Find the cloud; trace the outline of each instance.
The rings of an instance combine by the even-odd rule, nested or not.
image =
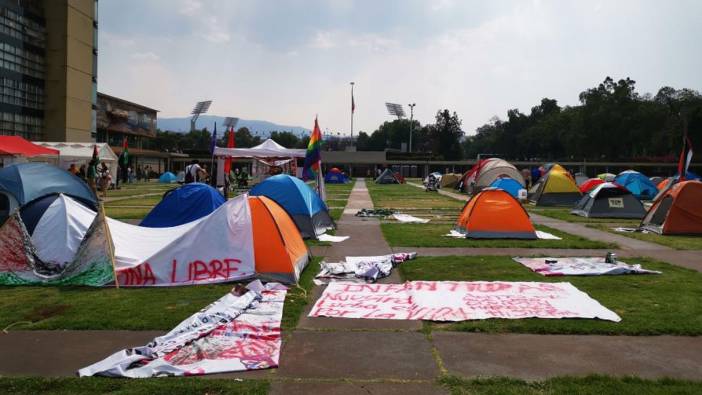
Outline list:
[[[139,52],[131,54],[131,57],[136,60],[149,61],[157,61],[161,58],[158,55],[153,52]]]
[[[197,0],[183,0],[179,12],[180,14],[188,16],[193,16],[197,15],[200,10],[202,9],[202,5],[201,1]]]
[[[309,44],[310,48],[321,49],[330,49],[336,47],[337,45],[335,38],[335,32],[317,32]]]

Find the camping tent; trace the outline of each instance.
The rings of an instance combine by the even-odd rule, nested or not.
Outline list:
[[[586,193],[588,192],[597,186],[601,184],[605,183],[605,181],[599,178],[592,178],[583,183],[579,185],[579,189],[581,193]]]
[[[19,136],[0,136],[0,158],[4,167],[16,163],[26,163],[28,158],[39,158],[48,159],[54,162],[58,159],[59,154],[58,150],[41,146],[33,143]]]
[[[337,168],[332,168],[325,176],[324,183],[335,184],[341,184],[348,183],[349,181],[348,177],[342,172]]]
[[[650,179],[644,175],[634,170],[628,170],[623,172],[622,172],[615,178],[614,182],[628,189],[636,198],[644,200],[651,200],[657,195],[658,191],[656,185],[652,183]]]
[[[326,205],[315,192],[309,186],[299,179],[288,175],[280,174],[269,178],[254,186],[250,191],[251,196],[265,196],[275,201],[292,217],[303,238],[315,238],[336,226],[330,216]]]
[[[500,238],[527,239],[537,239],[536,233],[527,213],[519,202],[511,195],[504,190],[493,188],[485,188],[467,202],[459,216],[454,229],[465,234],[467,238],[485,239]]]
[[[30,238],[19,215],[15,214],[0,229],[0,246],[7,259],[0,261],[0,284],[75,284],[99,286],[117,281],[122,286],[164,286],[202,284],[236,281],[252,278],[259,272],[263,278],[287,282],[296,282],[309,257],[306,247],[287,214],[273,202],[265,198],[249,198],[242,196],[229,200],[210,215],[184,225],[167,228],[148,228],[131,225],[107,218],[82,206],[70,197],[63,195],[52,203],[39,222]]]
[[[441,175],[439,184],[441,189],[442,188],[453,188],[460,182],[462,174],[450,173],[446,173],[448,174]]]
[[[224,158],[243,158],[252,160],[251,175],[256,183],[268,177],[271,167],[278,167],[282,168],[284,172],[300,176],[302,169],[297,167],[297,158],[304,158],[306,155],[306,149],[288,149],[271,139],[267,140],[256,146],[249,148],[231,148],[215,147],[213,156],[217,157],[217,185],[224,185]]]
[[[529,192],[529,200],[539,206],[571,206],[579,200],[582,195],[571,175],[563,168],[559,164],[551,165],[551,169],[533,186]]]
[[[684,181],[675,184],[660,197],[656,199],[654,203],[642,221],[641,228],[664,235],[679,234],[702,234],[702,206],[699,201],[702,201],[702,182],[696,181]]]
[[[98,159],[106,164],[110,170],[110,174],[119,174],[117,170],[118,162],[118,157],[113,151],[107,143],[61,142],[37,142],[35,144],[60,151],[58,166],[63,169],[68,169],[71,164],[75,164],[78,168],[83,164],[87,165],[92,158],[94,147],[97,146],[98,152]]]
[[[525,189],[523,185],[511,178],[507,177],[501,177],[493,181],[490,187],[498,188],[504,190],[514,197],[514,198],[519,199],[519,192]]]
[[[388,168],[386,168],[375,180],[376,185],[377,184],[400,184],[401,182],[397,178],[395,174]]]
[[[55,166],[43,163],[23,163],[13,165],[0,169],[0,223],[6,219],[14,210],[19,208],[34,200],[51,194],[64,193],[77,199],[89,207],[97,208],[97,199],[86,183],[70,173]]]
[[[177,176],[171,172],[167,171],[162,174],[159,178],[159,182],[162,183],[172,183],[176,182],[177,178]]]
[[[483,188],[488,187],[495,180],[500,177],[509,177],[520,183],[524,188],[525,182],[521,173],[511,164],[503,159],[495,158],[480,160],[475,166],[465,173],[462,179],[462,190],[470,194],[474,194],[478,192]]]
[[[612,183],[602,183],[583,196],[570,213],[584,217],[597,218],[632,218],[639,219],[643,218],[646,212],[641,202],[632,195],[630,191],[623,187]]]
[[[198,219],[210,214],[226,201],[223,197],[215,188],[203,183],[190,183],[166,192],[163,198],[147,215],[140,224],[140,226],[151,227],[171,227],[181,225]]]

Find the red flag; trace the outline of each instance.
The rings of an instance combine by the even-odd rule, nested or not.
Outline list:
[[[229,131],[228,136],[227,148],[235,148],[235,141],[234,130],[232,126]],[[228,156],[225,160],[224,167],[225,176],[229,176],[228,175],[231,169],[232,158]]]
[[[352,89],[352,97],[351,108],[353,114],[355,111],[355,102],[353,92],[353,86]]]
[[[683,138],[683,148],[680,155],[678,167],[678,171],[679,181],[685,181],[687,173],[692,157],[693,153],[692,145],[687,133],[686,129]]]

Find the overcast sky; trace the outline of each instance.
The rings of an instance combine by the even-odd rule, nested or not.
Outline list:
[[[262,120],[311,128],[316,113],[323,129],[348,134],[350,129],[350,81],[355,81],[356,111],[353,130],[371,132],[388,117],[384,102],[416,103],[415,118],[424,123],[432,122],[437,109],[447,108],[458,113],[468,134],[496,115],[504,118],[507,110],[516,107],[526,113],[544,97],[556,98],[561,105],[578,104],[578,93],[601,82],[608,74],[616,79],[629,76],[637,82],[639,92],[656,92],[662,85],[702,90],[702,0],[607,1],[407,0],[268,0],[99,0],[99,68],[98,83],[99,91],[159,109],[159,117],[187,116],[197,100],[213,99],[210,114]]]

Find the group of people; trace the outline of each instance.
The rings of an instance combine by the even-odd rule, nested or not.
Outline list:
[[[195,159],[185,169],[184,183],[200,182],[207,183],[210,181],[212,176],[207,171],[206,166],[200,164],[199,160]],[[226,181],[227,181],[230,186],[235,186],[241,188],[248,186],[249,177],[247,172],[237,167],[230,170]]]
[[[96,196],[98,196],[98,191],[102,191],[102,197],[106,199],[107,190],[113,186],[113,177],[108,166],[104,161],[94,158],[87,165],[83,164],[79,167],[72,163],[67,170],[70,173],[80,178],[87,183]],[[138,165],[135,171],[132,167],[120,168],[122,174],[121,178],[123,182],[132,183],[135,181],[147,180],[152,168],[148,165],[144,167]],[[118,186],[120,177],[116,177],[116,186]]]

